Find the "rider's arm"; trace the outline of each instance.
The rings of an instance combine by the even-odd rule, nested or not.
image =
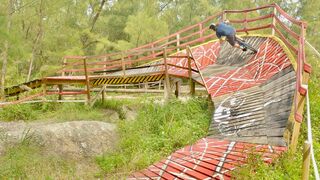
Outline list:
[[[219,39],[220,44],[223,43],[224,40],[222,36],[218,33],[216,33],[216,35]]]

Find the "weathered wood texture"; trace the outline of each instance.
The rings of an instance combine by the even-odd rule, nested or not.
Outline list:
[[[295,72],[291,66],[276,74],[267,81],[259,86],[245,90],[240,91],[227,95],[213,99],[216,108],[212,118],[212,120],[209,131],[209,137],[214,138],[255,143],[261,143],[265,144],[286,146],[287,143],[284,137],[284,133],[287,128],[288,120],[291,112],[294,93],[295,91]]]

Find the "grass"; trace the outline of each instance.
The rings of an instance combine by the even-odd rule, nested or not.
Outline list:
[[[192,144],[200,138],[205,136],[207,131],[211,114],[208,111],[207,103],[205,100],[193,99],[185,103],[178,101],[172,101],[165,105],[151,103],[143,104],[142,109],[139,113],[137,119],[134,121],[123,121],[119,123],[119,130],[121,139],[117,150],[112,152],[107,153],[102,156],[97,158],[97,162],[103,171],[102,174],[103,177],[118,179],[119,178],[123,178],[130,174],[131,172],[145,168],[151,164],[164,158],[174,151],[188,144]]]
[[[98,106],[91,108],[82,104],[76,103],[66,103],[62,104],[56,103],[37,103],[33,104],[21,104],[7,107],[0,111],[0,121],[16,121],[21,120],[25,121],[44,120],[52,120],[56,122],[66,121],[83,120],[106,120],[105,115],[103,112],[103,107]]]

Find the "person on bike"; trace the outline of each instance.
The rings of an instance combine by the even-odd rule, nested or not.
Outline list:
[[[247,47],[243,46],[240,46],[236,39],[236,33],[235,28],[233,28],[230,24],[228,20],[223,21],[225,22],[221,22],[217,24],[212,23],[209,28],[210,29],[216,32],[216,35],[219,39],[221,44],[224,40],[223,41],[223,37],[226,37],[227,40],[231,46],[241,49],[244,51],[247,51]]]

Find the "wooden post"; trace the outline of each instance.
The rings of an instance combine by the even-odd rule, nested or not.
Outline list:
[[[276,21],[275,15],[276,17],[277,10],[275,6],[274,9],[273,13],[274,17],[272,19],[272,25],[273,25],[272,30],[272,34],[274,37],[275,33]]]
[[[211,94],[208,94],[208,108],[210,112],[213,112],[214,110],[214,103],[213,103]]]
[[[61,75],[64,76],[65,76],[65,72],[66,68],[65,70],[66,66],[67,60],[66,58],[63,58],[63,70]]]
[[[121,61],[122,67],[123,77],[127,76],[126,75],[126,71],[125,73],[126,69],[124,59],[124,55],[125,54],[121,53]]]
[[[177,45],[177,51],[180,51],[180,47],[179,49],[180,43],[180,34],[178,34],[176,35]]]
[[[299,45],[299,46],[303,46],[300,49],[301,52],[299,52],[298,57],[298,64],[299,64],[301,60],[302,62],[300,65],[302,65],[302,67],[300,67],[302,69],[301,73],[302,79],[301,85],[308,84],[310,74],[303,69],[304,66],[304,60],[305,56],[304,51],[305,51],[304,47],[305,37],[305,29],[302,25],[301,38],[303,38]],[[302,115],[304,112],[304,107],[306,102],[306,98],[305,96],[300,94],[299,90],[297,88],[295,96],[295,101],[297,100],[296,104],[295,113]],[[295,152],[298,142],[298,138],[300,131],[301,122],[299,122],[295,121],[293,129],[293,135],[292,133],[291,143],[290,147],[291,147],[293,152]],[[299,81],[296,83],[300,83]],[[302,53],[302,55],[299,54]],[[298,65],[298,69],[299,67],[299,65]]]
[[[248,35],[249,34],[247,30],[247,24],[248,26],[247,17],[248,13],[246,11],[245,13],[245,20],[244,25],[245,33]]]
[[[188,69],[189,83],[190,89],[190,93],[193,97],[195,94],[195,83],[193,81],[192,77],[192,73],[191,60],[190,53],[187,49],[188,63]]]
[[[104,89],[102,93],[102,104],[104,104],[105,100],[105,89],[106,87],[104,85],[103,89]]]
[[[61,83],[59,86],[58,84],[59,93],[58,100],[62,100],[62,95],[61,94],[63,91],[63,86]]]
[[[90,105],[91,98],[90,95],[90,82],[88,74],[87,67],[86,56],[83,60],[84,64],[85,77],[87,90],[87,103],[85,104]]]
[[[44,98],[46,96],[47,92],[47,84],[46,80],[43,80],[42,83],[42,87],[43,89],[42,90],[43,94],[43,99],[42,97],[43,101],[47,100]]]
[[[226,14],[224,10],[221,16],[222,17],[222,21],[226,20]]]
[[[296,152],[297,145],[298,143],[298,139],[300,132],[301,123],[300,123],[296,121],[293,123],[293,127],[292,134],[290,144],[290,148],[293,153]]]
[[[302,180],[308,180],[309,178],[310,162],[310,150],[311,146],[309,142],[307,141],[305,141],[303,151],[303,161],[302,176]]]
[[[107,85],[104,84],[103,86],[102,99],[102,103],[104,103],[105,99],[105,95],[106,91],[105,90]],[[106,61],[107,63],[108,57],[107,55],[104,59],[105,63]],[[104,70],[107,70],[107,65],[104,65]],[[103,75],[106,75],[108,73],[104,72]]]
[[[165,47],[163,50],[164,65],[165,67],[165,79],[164,88],[165,88],[164,92],[164,96],[165,100],[171,99],[170,98],[170,94],[171,90],[170,85],[170,79],[168,71],[167,58],[167,52]]]
[[[200,38],[203,38],[203,24],[201,22],[199,25],[199,34]],[[202,41],[203,41],[203,40],[202,39]]]
[[[176,81],[175,86],[176,84],[175,95],[177,99],[180,95],[181,85],[180,81]]]
[[[155,58],[156,57],[155,54],[155,49],[154,51],[155,46],[153,42],[151,46],[152,50],[152,57]]]

